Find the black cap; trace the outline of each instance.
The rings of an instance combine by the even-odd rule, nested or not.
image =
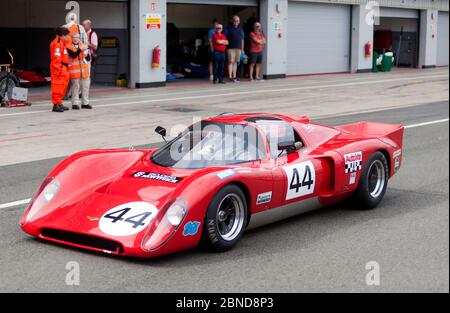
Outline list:
[[[65,27],[58,27],[56,30],[56,35],[59,36],[65,36],[69,34],[70,33],[68,29]]]

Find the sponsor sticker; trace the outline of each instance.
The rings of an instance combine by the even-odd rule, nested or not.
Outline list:
[[[165,182],[170,183],[175,183],[173,184],[179,183],[182,179],[182,178],[166,175],[162,174],[147,172],[138,172],[132,175],[132,176],[136,178],[142,178],[156,180]]]
[[[393,153],[393,158],[397,158],[401,156],[402,154],[402,150],[400,149],[396,151]]]
[[[230,169],[228,170],[226,170],[219,173],[216,175],[222,180],[223,180],[232,176],[235,175],[235,171]]]
[[[398,157],[396,157],[394,161],[394,169],[396,173],[400,168],[400,158]]]
[[[183,236],[193,236],[197,234],[201,224],[202,223],[194,221],[196,222],[189,222],[185,224],[183,232]]]
[[[272,190],[271,192],[267,192],[265,193],[259,194],[257,198],[257,203],[255,204],[259,205],[262,204],[269,203],[271,202],[272,194]]]
[[[131,202],[113,208],[107,212],[100,218],[99,227],[102,232],[108,235],[116,237],[124,237],[134,235],[142,231],[146,228],[157,213],[157,209],[154,205],[147,202]]]
[[[350,178],[349,184],[352,185],[356,183],[357,174],[355,173],[351,173]]]
[[[346,174],[350,173],[354,173],[359,171],[362,170],[362,161],[363,159],[362,152],[354,152],[352,153],[346,154],[344,155],[345,165],[345,172]]]

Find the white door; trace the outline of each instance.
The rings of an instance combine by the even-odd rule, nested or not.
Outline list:
[[[438,19],[438,24],[437,41],[438,45],[437,56],[437,66],[449,66],[449,12],[439,12]]]
[[[296,75],[326,73],[348,72],[350,68],[350,46],[351,24],[351,7],[346,5],[326,4],[299,2],[290,1],[288,11],[288,26],[287,30],[288,52],[287,69],[288,75]]]
[[[196,4],[217,5],[238,6],[258,6],[258,0],[167,0],[167,3],[174,4]]]

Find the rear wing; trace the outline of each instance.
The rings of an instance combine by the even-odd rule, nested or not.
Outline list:
[[[337,129],[341,131],[370,138],[377,138],[390,145],[396,148],[402,148],[403,144],[404,126],[399,124],[390,124],[371,122],[360,122],[358,123],[343,125],[335,127]]]

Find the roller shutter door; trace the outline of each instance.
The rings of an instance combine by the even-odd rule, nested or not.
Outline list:
[[[439,12],[438,19],[438,31],[437,36],[438,40],[437,63],[438,66],[449,66],[449,12]]]
[[[238,6],[258,6],[258,0],[167,0],[167,3],[172,4],[191,4],[210,5],[217,5]]]
[[[351,7],[344,5],[323,4],[289,1],[288,25],[287,34],[288,46],[287,75],[294,75],[326,73],[348,72],[350,67],[350,44],[351,22]]]

